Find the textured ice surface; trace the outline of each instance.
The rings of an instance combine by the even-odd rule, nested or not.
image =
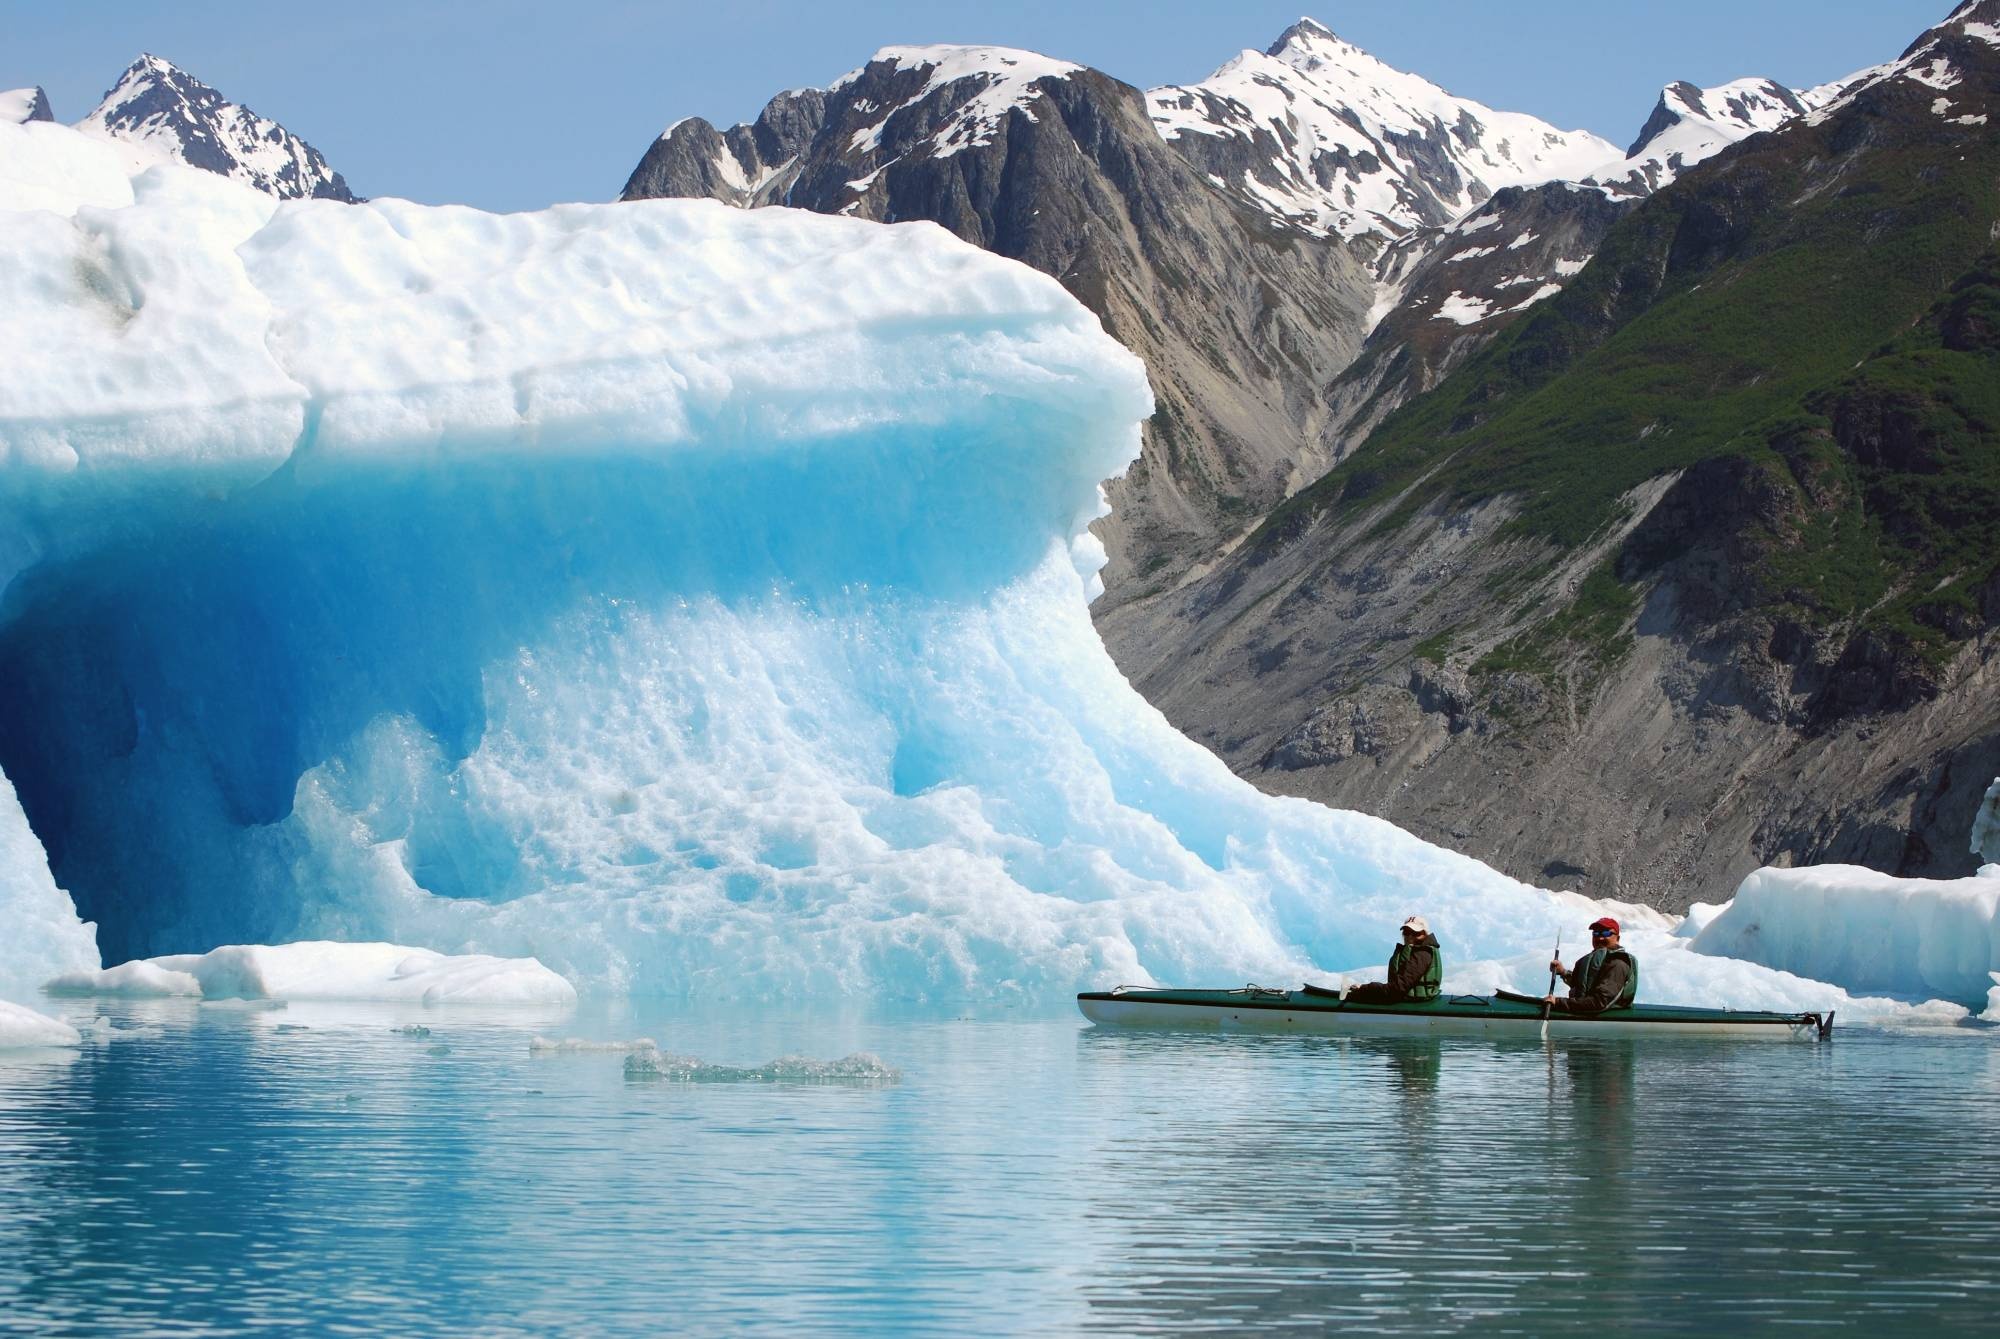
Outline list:
[[[231,945],[200,954],[172,955],[124,964],[107,970],[69,973],[46,983],[49,994],[96,994],[137,996],[198,995],[211,1000],[313,1000],[403,1002],[430,1004],[567,1004],[577,999],[574,988],[563,978],[532,959],[507,959],[475,954],[448,956],[425,949],[382,943],[301,942],[283,945]]]
[[[1903,879],[1855,866],[1828,865],[1755,871],[1741,883],[1733,900],[1692,942],[1695,952],[1751,961],[1855,990],[1952,1000],[1975,1007],[1985,1001],[1993,969],[2000,968],[2000,880],[1978,877],[1949,880]]]
[[[859,1052],[836,1060],[822,1061],[803,1056],[785,1056],[758,1066],[742,1067],[708,1062],[693,1056],[661,1051],[656,1048],[639,1048],[625,1058],[624,1069],[627,1079],[658,1080],[691,1083],[759,1083],[880,1086],[900,1082],[901,1074],[872,1053]]]
[[[68,1024],[17,1004],[0,999],[0,1050],[37,1047],[66,1047],[79,1045],[82,1038],[78,1030]]]
[[[33,708],[0,714],[0,761],[42,846],[10,849],[9,890],[51,888],[51,862],[110,956],[193,977],[205,994],[333,992],[414,999],[433,989],[387,944],[316,973],[259,948],[190,955],[217,943],[387,939],[451,952],[537,959],[583,987],[705,997],[1049,998],[1118,983],[1278,981],[1379,967],[1402,917],[1424,911],[1451,956],[1537,990],[1553,936],[1599,914],[1584,898],[1530,888],[1369,817],[1260,794],[1167,725],[1106,658],[1086,611],[1102,552],[1085,530],[1151,407],[1142,370],[1056,282],[938,230],[667,200],[503,216],[395,202],[280,204],[209,174],[164,165],[139,173],[122,208],[80,136],[69,210],[0,207],[0,348],[0,689]],[[1828,993],[1761,967],[1664,950],[1646,961],[1648,998],[1763,1005]],[[1623,913],[1634,946],[1671,943],[1671,921]]]

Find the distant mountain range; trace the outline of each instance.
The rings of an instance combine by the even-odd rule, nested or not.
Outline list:
[[[1115,513],[1101,528],[1112,556],[1106,609],[1169,587],[1227,547],[1271,507],[1342,457],[1364,430],[1577,271],[1626,202],[1772,117],[1766,103],[1802,108],[1805,99],[1766,81],[1716,90],[1670,89],[1630,154],[1596,136],[1476,104],[1380,62],[1312,20],[1300,20],[1264,52],[1243,51],[1203,83],[1142,91],[1095,70],[1023,51],[975,47],[889,48],[825,88],[781,92],[754,122],[721,130],[696,117],[676,121],[652,144],[624,187],[624,199],[700,195],[748,208],[779,204],[887,221],[926,219],[1059,278],[1149,363],[1158,405],[1138,467],[1110,487]],[[1363,356],[1369,347],[1418,340],[1425,352],[1390,369]],[[1458,240],[1512,222],[1509,254]],[[1534,195],[1546,182],[1598,178],[1596,186]]]

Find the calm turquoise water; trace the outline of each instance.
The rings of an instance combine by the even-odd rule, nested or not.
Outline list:
[[[1602,1328],[1661,1333],[1990,1332],[2000,1291],[2000,1047],[1992,1030],[1842,1033],[1828,1046],[1663,1041],[1537,1044],[1172,1036],[1097,1032],[1074,1018],[706,1018],[668,1012],[531,1017],[460,1011],[308,1007],[262,1012],[180,1003],[105,1009],[121,1027],[158,1029],[61,1057],[0,1057],[0,1331],[558,1333],[1300,1333],[1549,1334]],[[534,1056],[532,1033],[657,1038],[668,1048],[731,1064],[872,1050],[903,1073],[888,1087],[628,1080],[620,1055]]]

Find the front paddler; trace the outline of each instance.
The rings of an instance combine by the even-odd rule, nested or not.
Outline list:
[[[1544,1001],[1552,1012],[1594,1016],[1609,1009],[1629,1007],[1635,999],[1638,980],[1638,965],[1631,953],[1620,946],[1620,926],[1614,918],[1602,917],[1588,927],[1593,949],[1565,971],[1559,959],[1550,962],[1550,971],[1570,985],[1569,998],[1558,998],[1551,993]]]
[[[1439,997],[1443,970],[1441,946],[1421,915],[1412,915],[1402,924],[1400,942],[1393,948],[1388,965],[1388,982],[1355,985],[1346,990],[1342,998],[1349,1003],[1389,1004],[1434,1000]]]

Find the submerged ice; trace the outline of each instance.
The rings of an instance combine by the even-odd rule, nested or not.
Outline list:
[[[133,175],[60,126],[0,127],[0,161],[67,166],[0,174],[0,340],[21,355],[0,380],[0,762],[19,804],[0,799],[0,906],[39,927],[1,967],[0,995],[97,964],[88,919],[108,961],[189,953],[248,940],[387,940],[451,953],[537,959],[581,987],[700,996],[1032,997],[1123,982],[1293,980],[1378,961],[1402,915],[1423,909],[1470,981],[1537,987],[1554,932],[1598,913],[1581,898],[1530,888],[1368,817],[1260,794],[1166,724],[1116,673],[1087,618],[1101,553],[1085,527],[1103,506],[1099,483],[1131,462],[1150,402],[1142,370],[1057,283],[937,230],[667,200],[503,216],[401,203],[275,202],[206,174],[163,165]],[[1629,937],[1661,946],[1645,975],[1653,998],[1823,1007],[1847,996],[1779,972],[1690,952],[1659,917]]]

